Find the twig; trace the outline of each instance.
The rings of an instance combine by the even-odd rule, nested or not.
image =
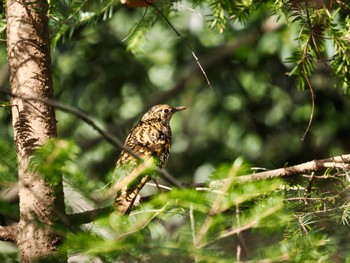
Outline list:
[[[190,205],[189,213],[190,223],[191,229],[192,239],[192,243],[195,244],[195,239],[196,235],[195,228],[195,221],[193,211],[193,204]]]
[[[314,111],[314,93],[310,82],[304,71],[301,71],[301,73],[307,82],[311,94],[312,108],[310,116],[308,125],[305,132],[304,133],[301,139],[301,141],[304,141],[305,137],[309,130],[313,119]],[[304,61],[305,57],[307,57],[307,50],[311,36],[309,35],[305,48],[303,54],[302,60]]]
[[[329,197],[322,198],[320,197],[289,197],[285,199],[288,201],[306,201],[304,200],[313,201],[317,201],[322,202],[333,199]]]
[[[144,212],[153,213],[149,217],[145,216],[135,224],[131,225],[130,230],[128,233],[127,231],[117,237],[117,239],[122,239],[127,236],[139,231],[143,229],[155,218],[160,214],[167,210],[168,204],[165,204],[162,208],[153,210],[142,211],[138,211],[131,213],[131,216],[137,215],[139,213],[146,213]]]
[[[305,201],[305,204],[309,203],[307,202],[307,198],[311,196],[312,186],[313,181],[314,177],[314,172],[312,172],[310,179],[309,177],[309,182],[307,188],[306,186],[306,191],[305,191],[306,193],[304,203]]]
[[[146,3],[154,8],[163,18],[166,22],[173,30],[176,34],[176,35],[185,41],[185,45],[191,50],[191,53],[201,71],[206,80],[208,85],[211,89],[215,96],[217,94],[212,86],[210,81],[205,71],[190,45],[185,39],[179,32],[171,23],[167,17],[152,3],[149,2],[145,0]]]
[[[179,9],[182,8],[186,10],[188,10],[198,15],[202,21],[204,20],[203,17],[200,12],[192,8],[190,8],[180,3],[175,2],[171,2],[172,5],[179,8]]]
[[[202,241],[204,237],[208,231],[213,220],[213,216],[218,214],[220,213],[222,208],[221,207],[223,199],[226,194],[231,186],[236,176],[236,174],[239,168],[239,165],[233,164],[225,184],[222,184],[221,193],[218,193],[215,200],[214,201],[204,223],[195,238],[194,242],[193,242],[195,247],[200,247]]]
[[[237,243],[236,256],[237,263],[238,262],[240,262],[242,257],[242,248],[240,240],[239,239]],[[236,204],[236,217],[238,230],[241,226],[240,217],[240,213],[239,204]],[[238,239],[241,237],[241,232],[237,232],[237,235]]]
[[[161,184],[148,182],[146,185],[154,187],[157,187],[158,189],[159,190],[163,190],[161,189],[165,190],[170,191],[173,189],[171,187],[164,185]]]
[[[143,15],[136,25],[135,25],[131,31],[128,35],[128,36],[123,39],[122,42],[125,42],[129,37],[130,39],[130,37],[140,24],[142,22],[146,15],[148,10],[148,6],[147,4],[145,11]]]
[[[218,237],[211,241],[199,247],[201,248],[206,247],[212,244],[221,239],[235,235],[237,235],[242,232],[246,230],[250,229],[258,225],[261,220],[273,214],[277,211],[283,207],[281,206],[274,206],[276,207],[272,207],[264,211],[259,217],[244,225],[236,228],[221,232],[218,236]]]
[[[301,220],[301,217],[300,216],[294,215],[294,218],[295,216],[297,220],[302,229],[305,233],[309,240],[310,242],[310,240],[307,234],[308,234],[308,231],[305,226]]]

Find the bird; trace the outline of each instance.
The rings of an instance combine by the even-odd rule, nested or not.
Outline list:
[[[170,150],[172,143],[172,133],[170,125],[170,121],[174,113],[185,110],[187,108],[182,106],[175,107],[165,104],[160,104],[152,107],[144,114],[139,122],[132,129],[128,135],[124,143],[124,147],[132,151],[135,154],[131,154],[130,151],[123,150],[116,162],[116,171],[119,181],[135,170],[141,162],[139,160],[152,160],[156,166],[162,169],[166,166],[169,156]],[[141,198],[140,192],[143,187],[152,177],[152,172],[148,172],[151,174],[140,173],[142,174],[137,174],[136,179],[133,180],[116,193],[114,204],[115,209],[121,214],[129,214],[133,206],[139,203]]]

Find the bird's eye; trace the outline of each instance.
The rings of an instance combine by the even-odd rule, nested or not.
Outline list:
[[[164,109],[163,112],[165,113],[169,113],[169,109]]]

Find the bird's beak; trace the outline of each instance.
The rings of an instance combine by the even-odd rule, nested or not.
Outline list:
[[[178,107],[174,107],[175,112],[182,111],[186,109],[186,107],[180,106]]]

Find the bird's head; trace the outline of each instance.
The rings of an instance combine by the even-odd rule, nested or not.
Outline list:
[[[148,111],[144,114],[141,120],[142,121],[157,121],[166,123],[170,123],[169,122],[171,118],[174,113],[185,109],[187,108],[182,106],[178,107],[173,107],[169,105],[164,104],[160,104],[154,106]]]

